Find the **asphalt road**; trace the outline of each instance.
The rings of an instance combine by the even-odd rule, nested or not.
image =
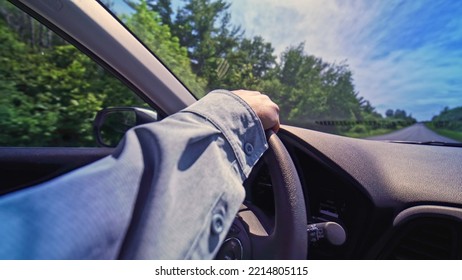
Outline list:
[[[426,127],[423,123],[417,123],[413,125],[388,134],[377,136],[366,138],[372,140],[381,140],[404,141],[417,141],[421,142],[426,141],[438,141],[452,143],[459,143],[458,141],[439,135]]]

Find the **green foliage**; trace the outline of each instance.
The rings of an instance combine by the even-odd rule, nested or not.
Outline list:
[[[462,107],[456,107],[452,109],[445,107],[440,113],[439,115],[435,116],[432,118],[432,122],[433,126],[437,129],[442,129],[459,132],[462,132]]]
[[[393,111],[392,109],[388,109],[385,114],[386,115],[386,119],[385,119],[387,123],[392,125],[395,128],[400,128],[408,126],[413,124],[417,122],[416,119],[412,117],[412,113],[408,115],[406,111],[405,110],[397,109]],[[390,127],[390,125],[387,126]]]
[[[125,105],[135,106],[143,104],[132,92],[74,47],[59,40],[52,40],[49,45],[35,43],[31,43],[30,36],[14,31],[20,27],[11,25],[15,24],[40,25],[36,22],[28,19],[24,22],[11,20],[11,16],[21,20],[25,15],[14,13],[8,15],[12,23],[8,23],[5,18],[0,18],[0,126],[2,130],[0,134],[0,145],[5,146],[92,146],[96,144],[92,131],[92,122],[96,112],[106,106]],[[12,6],[8,3],[2,3],[10,12]]]
[[[131,3],[132,8],[136,11],[132,15],[123,17],[128,28],[133,32],[145,43],[147,47],[151,49],[173,73],[175,73],[188,88],[199,96],[205,95],[204,85],[204,81],[196,76],[192,71],[186,48],[180,46],[178,38],[173,36],[170,30],[170,26],[162,25],[161,20],[157,12],[150,9],[146,1],[142,0],[138,4]]]
[[[260,79],[265,78],[266,74],[268,74],[271,69],[273,69],[276,64],[276,56],[272,53],[274,53],[274,49],[270,43],[264,41],[264,39],[260,36],[256,36],[255,38],[249,39],[244,38],[240,43],[239,51],[242,53],[242,57],[247,60],[247,63],[251,64],[253,77]]]
[[[99,91],[101,87],[85,81],[92,79],[97,79],[97,73],[90,67],[86,67],[90,62],[88,58],[71,46],[57,46],[38,54],[30,51],[21,55],[23,66],[19,71],[12,73],[8,83],[2,82],[3,87],[0,94],[2,98],[1,103],[4,108],[3,112],[7,112],[1,122],[2,132],[0,139],[1,145],[15,144],[15,146],[28,145],[38,146],[93,145],[93,138],[91,132],[92,122],[95,112],[101,109],[105,95]],[[17,63],[22,61],[18,58]]]
[[[172,26],[172,21],[173,11],[172,7],[171,2],[170,0],[148,0],[147,3],[151,10],[156,11],[159,15],[163,24],[168,26]]]
[[[380,128],[370,129],[372,128],[366,126],[364,129],[360,129],[359,131],[356,129],[351,129],[341,134],[348,137],[357,138],[366,138],[381,135],[387,134],[392,132],[396,130],[397,129],[392,129]]]
[[[234,51],[238,44],[241,35],[240,28],[232,26],[230,23],[229,4],[222,0],[187,0],[184,6],[179,9],[174,20],[170,25],[173,35],[179,38],[180,45],[188,49],[188,54],[193,71],[207,83],[207,89],[215,88],[219,84],[223,87],[230,86],[235,81],[247,73],[241,73],[241,69],[236,68],[237,63]],[[223,58],[229,63],[230,69],[226,73],[227,79],[223,80],[223,76],[216,72],[218,68],[223,62]],[[158,8],[159,13],[166,9]]]
[[[237,43],[239,47],[227,53],[225,57],[217,59],[218,65],[214,73],[212,68],[208,72],[212,73],[208,78],[208,89],[220,88],[237,89],[243,88],[252,89],[258,89],[261,82],[270,78],[268,74],[276,64],[276,58],[273,54],[274,50],[270,43],[265,42],[262,38],[257,36],[251,40],[245,39]]]
[[[428,122],[424,124],[426,125],[426,127],[434,131],[440,135],[444,136],[457,141],[462,142],[462,130],[453,130],[442,128],[436,127],[434,122]]]

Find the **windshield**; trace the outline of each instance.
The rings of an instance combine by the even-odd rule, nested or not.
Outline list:
[[[235,89],[245,88],[260,91],[270,96],[280,106],[282,123],[346,136],[377,140],[458,142],[462,140],[462,15],[462,1],[397,1],[326,1],[288,0],[284,1],[256,0],[185,0],[117,1],[102,1],[154,52],[198,98],[210,90],[218,88]]]

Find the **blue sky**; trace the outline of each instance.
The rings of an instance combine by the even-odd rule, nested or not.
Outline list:
[[[383,114],[386,109],[404,109],[419,120],[427,120],[438,113],[446,106],[451,107],[462,106],[462,0],[415,0],[411,1],[385,0],[378,1],[364,0],[233,0],[231,7],[232,22],[246,30],[246,37],[259,35],[274,45],[277,56],[289,46],[305,42],[305,51],[332,63],[346,61],[353,73],[355,86],[360,95],[367,99]],[[174,0],[174,7],[183,1]]]

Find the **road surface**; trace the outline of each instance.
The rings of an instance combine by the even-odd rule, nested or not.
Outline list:
[[[417,123],[413,125],[399,130],[388,134],[377,136],[366,138],[372,140],[376,140],[409,141],[416,141],[420,142],[429,141],[438,141],[452,143],[459,143],[458,141],[439,135],[426,127],[423,123]]]

